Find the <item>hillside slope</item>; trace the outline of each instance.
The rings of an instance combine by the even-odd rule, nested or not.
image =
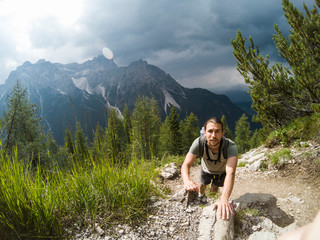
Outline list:
[[[320,148],[319,143],[314,142],[300,143],[300,147],[292,146],[290,150],[292,158],[283,160],[284,164],[280,169],[270,164],[268,168],[263,171],[260,169],[262,161],[267,161],[268,156],[280,151],[282,147],[268,148],[262,146],[243,154],[239,161],[247,163],[245,167],[238,167],[237,170],[234,189],[231,198],[241,206],[236,212],[235,231],[235,239],[240,240],[249,239],[276,239],[284,233],[295,229],[311,222],[320,209],[320,169],[319,162]],[[180,195],[183,190],[183,182],[180,175],[172,179],[166,179],[162,186],[170,189],[169,194],[163,199],[154,199],[151,215],[146,221],[134,226],[118,224],[108,229],[101,229],[100,234],[97,229],[93,232],[87,229],[76,234],[76,239],[105,239],[109,237],[113,239],[192,239],[197,239],[199,235],[199,226],[203,208],[212,204],[213,198],[209,196],[209,201],[204,204],[195,199],[187,208],[184,198]],[[191,177],[195,182],[199,183],[200,166],[196,163],[191,169]],[[176,168],[179,172],[180,165]]]

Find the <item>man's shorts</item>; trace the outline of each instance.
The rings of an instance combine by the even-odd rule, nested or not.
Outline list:
[[[204,185],[207,185],[211,183],[212,182],[215,186],[222,187],[224,185],[224,181],[226,176],[226,172],[223,173],[219,175],[220,174],[212,174],[204,172],[201,168],[200,182]]]

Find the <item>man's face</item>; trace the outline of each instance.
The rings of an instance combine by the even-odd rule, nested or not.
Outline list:
[[[206,127],[205,133],[208,145],[214,147],[219,146],[219,144],[223,135],[222,127],[221,124],[209,122]]]

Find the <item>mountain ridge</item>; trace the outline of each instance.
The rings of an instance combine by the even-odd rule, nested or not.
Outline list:
[[[65,129],[75,130],[75,121],[79,121],[85,132],[90,139],[97,123],[106,127],[107,107],[113,107],[123,111],[125,103],[132,112],[136,100],[140,95],[155,99],[159,106],[160,116],[163,121],[169,113],[172,106],[176,107],[182,120],[192,112],[198,117],[201,126],[207,118],[214,116],[220,117],[225,114],[230,129],[234,129],[235,123],[243,113],[241,109],[231,102],[229,98],[220,94],[216,94],[205,89],[197,88],[185,88],[163,70],[141,59],[133,62],[127,66],[117,66],[113,60],[109,60],[100,55],[82,63],[70,63],[66,64],[54,63],[41,59],[33,64],[27,61],[12,71],[4,84],[0,86],[0,107],[2,111],[6,109],[5,95],[9,93],[18,79],[22,86],[27,88],[30,101],[38,106],[40,116],[44,125],[53,132],[55,138],[59,144],[63,143]]]

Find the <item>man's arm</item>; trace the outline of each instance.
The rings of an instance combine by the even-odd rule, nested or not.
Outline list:
[[[184,184],[184,189],[187,191],[195,191],[199,192],[199,189],[196,183],[193,182],[190,177],[190,169],[196,159],[197,155],[191,154],[193,153],[188,153],[181,168],[181,174]]]
[[[233,213],[232,208],[230,205],[229,201],[228,201],[233,189],[234,183],[237,164],[238,158],[239,157],[236,156],[228,158],[226,166],[226,178],[225,178],[223,191],[219,201],[212,206],[214,210],[217,206],[218,208],[218,216],[223,219],[227,218],[228,219]]]

